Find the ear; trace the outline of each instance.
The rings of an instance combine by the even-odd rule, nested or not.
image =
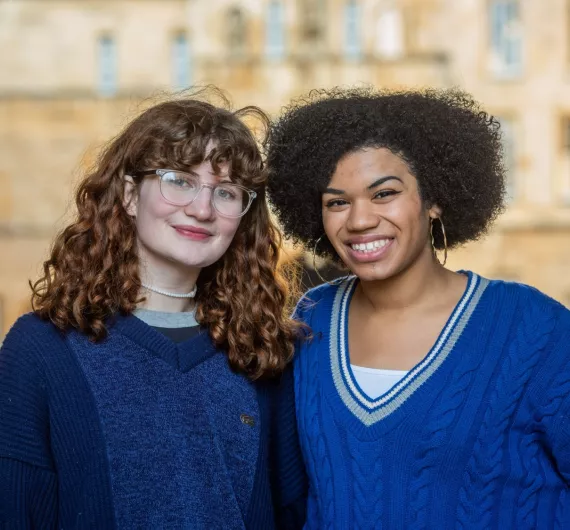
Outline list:
[[[128,175],[124,175],[124,188],[123,205],[128,214],[133,217],[136,217],[137,211],[137,200],[136,185],[132,176]]]
[[[432,219],[437,219],[441,217],[442,215],[442,209],[437,204],[433,204],[428,210],[428,214],[431,220]]]

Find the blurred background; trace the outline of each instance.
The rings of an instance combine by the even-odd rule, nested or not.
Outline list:
[[[54,233],[70,215],[72,191],[85,168],[92,163],[100,146],[118,131],[148,98],[160,91],[182,89],[193,84],[215,83],[229,93],[235,105],[257,104],[275,116],[288,100],[312,88],[367,83],[380,87],[459,86],[473,93],[502,123],[509,176],[509,208],[486,239],[453,252],[448,263],[451,269],[470,268],[486,276],[527,282],[570,306],[570,0],[72,0],[0,0],[0,339],[19,315],[30,309],[28,279],[36,279]]]

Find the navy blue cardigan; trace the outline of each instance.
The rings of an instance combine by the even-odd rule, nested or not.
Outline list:
[[[249,529],[302,528],[307,488],[295,424],[292,372],[288,370],[279,382],[252,382],[230,370],[226,355],[214,347],[206,331],[178,345],[133,316],[117,317],[106,339],[96,345],[75,330],[64,334],[32,314],[22,317],[11,329],[0,351],[0,528],[104,528],[245,528]]]

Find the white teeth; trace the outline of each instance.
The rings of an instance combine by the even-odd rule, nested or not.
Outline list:
[[[383,247],[388,244],[388,240],[382,239],[383,240],[378,240],[371,242],[360,244],[352,244],[351,247],[353,250],[366,253]]]

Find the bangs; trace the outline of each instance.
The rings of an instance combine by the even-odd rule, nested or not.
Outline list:
[[[219,176],[225,175],[222,167],[227,164],[227,176],[233,182],[254,189],[262,187],[266,181],[264,165],[256,139],[248,127],[241,121],[240,117],[231,112],[219,110],[215,115],[205,113],[192,116],[180,115],[168,123],[148,123],[141,142],[133,142],[131,152],[136,156],[130,157],[133,169],[137,171],[162,168],[186,171],[206,161],[211,162],[215,174]]]

